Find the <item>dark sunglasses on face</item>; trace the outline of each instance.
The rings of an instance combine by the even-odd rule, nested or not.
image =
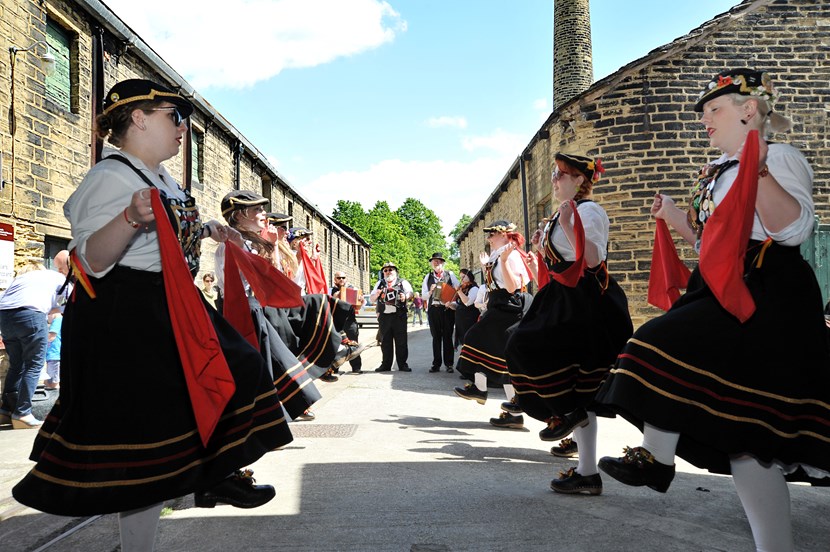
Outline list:
[[[182,116],[177,107],[162,107],[158,108],[151,108],[146,111],[170,111],[169,114],[176,127],[180,126],[185,119]]]
[[[341,280],[347,278],[344,276],[335,276],[335,280]]]

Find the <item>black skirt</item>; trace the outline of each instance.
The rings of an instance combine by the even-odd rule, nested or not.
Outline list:
[[[321,396],[312,379],[303,365],[291,352],[278,334],[278,329],[272,324],[268,312],[275,310],[270,308],[263,309],[256,299],[251,297],[249,302],[258,338],[261,355],[264,359],[275,388],[288,415],[293,419],[309,409]]]
[[[694,465],[720,474],[730,474],[730,456],[748,454],[763,462],[776,462],[789,472],[801,467],[809,474],[827,476],[830,471],[830,356],[822,309],[822,298],[813,271],[801,256],[798,248],[772,244],[763,255],[760,267],[754,266],[761,244],[752,241],[746,257],[745,280],[756,306],[755,313],[744,325],[722,308],[696,269],[686,292],[667,313],[643,325],[629,341],[597,398],[642,429],[644,422],[680,434],[677,454]]]
[[[477,372],[487,375],[488,385],[502,385],[510,382],[505,355],[509,328],[519,323],[523,315],[531,306],[533,299],[530,294],[517,292],[510,294],[505,290],[500,289],[490,292],[487,307],[478,320],[466,333],[456,366],[460,373],[471,380]]]
[[[303,296],[303,307],[276,309],[269,307],[265,309],[265,315],[279,336],[288,347],[291,353],[296,356],[306,372],[314,378],[318,378],[328,370],[342,344],[342,337],[340,333],[344,328],[350,307],[353,316],[353,307],[344,301],[338,301],[327,295],[315,294]]]
[[[536,294],[530,310],[512,332],[507,345],[507,362],[518,403],[527,414],[536,419],[545,420],[554,415],[566,414],[578,408],[590,406],[601,384],[605,379],[619,352],[633,332],[626,296],[615,280],[603,270],[593,271],[588,270],[573,288],[551,281]]]
[[[293,440],[276,391],[259,353],[211,307],[207,309],[237,387],[206,448],[201,444],[168,312],[162,274],[117,267],[101,279],[91,279],[97,298],[92,300],[79,285],[66,308],[62,331],[62,378],[59,398],[37,435],[30,458],[38,463],[13,490],[14,498],[28,506],[55,515],[82,516],[127,511],[213,487],[233,471],[253,463],[264,454]]]
[[[455,312],[455,341],[459,344],[463,344],[466,334],[469,330],[478,320],[482,313],[475,305],[467,306],[460,302],[457,302],[458,306]]]

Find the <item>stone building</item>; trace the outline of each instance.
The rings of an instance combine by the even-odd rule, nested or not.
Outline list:
[[[830,213],[830,138],[827,131],[830,95],[830,3],[807,0],[746,0],[674,41],[625,66],[579,92],[558,87],[559,82],[579,82],[590,69],[577,45],[564,43],[575,35],[562,39],[554,25],[555,72],[574,70],[577,76],[554,76],[554,111],[529,141],[459,239],[462,266],[478,267],[478,253],[485,248],[483,228],[490,221],[504,217],[516,221],[525,235],[530,235],[552,210],[550,178],[555,152],[582,153],[601,158],[606,171],[595,189],[595,198],[606,210],[611,221],[608,267],[628,295],[632,317],[637,325],[661,312],[645,303],[654,229],[648,210],[655,192],[668,193],[682,203],[699,168],[720,153],[711,149],[693,107],[699,92],[711,76],[726,68],[752,67],[769,71],[780,98],[775,108],[793,120],[795,126],[788,134],[773,137],[773,141],[787,141],[802,150],[815,171],[814,196],[818,218],[825,221]],[[576,17],[586,29],[590,24],[586,0],[555,0],[555,14],[560,17],[560,4],[577,10],[566,21],[571,27]],[[691,265],[696,257],[692,249],[678,242],[680,255]],[[826,263],[816,262],[826,301],[827,297]],[[572,63],[558,63],[563,55],[577,56]]]
[[[193,192],[205,219],[220,218],[219,199],[232,189],[255,190],[270,199],[270,210],[288,213],[294,217],[294,225],[310,228],[321,246],[328,278],[336,269],[348,272],[351,281],[365,289],[372,284],[369,273],[369,245],[352,231],[340,226],[320,211],[281,176],[262,153],[127,26],[105,4],[97,0],[0,0],[0,39],[10,56],[0,56],[4,93],[0,95],[0,113],[8,116],[0,127],[0,151],[2,186],[0,193],[0,248],[0,284],[2,288],[11,277],[15,267],[30,259],[48,260],[70,240],[70,228],[63,214],[63,204],[92,165],[100,158],[102,145],[91,130],[104,94],[115,82],[129,78],[146,78],[167,84],[192,100],[195,108],[181,153],[165,164],[172,175]],[[202,271],[213,270],[214,241],[206,239],[202,260]],[[55,72],[48,73],[41,59],[50,53],[55,60]]]

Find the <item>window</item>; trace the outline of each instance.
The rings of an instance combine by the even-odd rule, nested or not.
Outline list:
[[[191,130],[191,172],[192,184],[201,184],[204,180],[203,168],[204,154],[204,132],[194,127]]]
[[[77,67],[77,63],[73,63],[73,51],[75,46],[72,34],[51,18],[47,18],[46,33],[46,41],[56,61],[55,72],[45,77],[46,96],[57,105],[71,112],[78,112],[77,87],[77,69],[73,72],[73,66]]]
[[[67,249],[69,243],[68,239],[51,236],[46,236],[44,239],[44,265],[50,269],[54,269],[54,265],[53,260],[56,254],[62,250]]]
[[[293,201],[289,200],[287,202],[287,215],[293,217]]]

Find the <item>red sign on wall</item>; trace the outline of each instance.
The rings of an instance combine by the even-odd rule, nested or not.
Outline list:
[[[0,289],[6,289],[14,277],[14,227],[6,223],[0,223]]]

